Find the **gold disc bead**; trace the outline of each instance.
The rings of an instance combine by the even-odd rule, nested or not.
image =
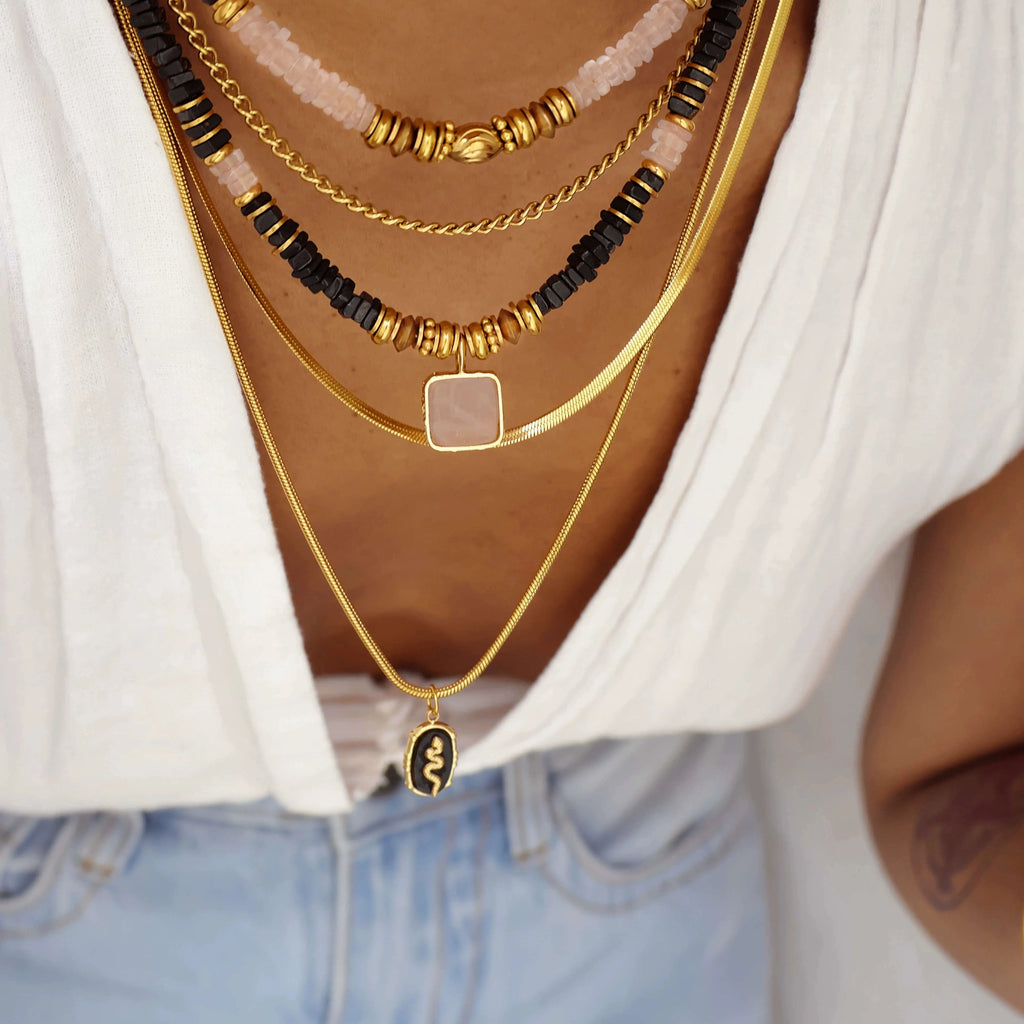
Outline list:
[[[516,149],[521,149],[530,146],[535,140],[538,134],[537,125],[527,109],[521,108],[514,108],[506,113],[503,119],[511,132]]]
[[[663,181],[667,181],[670,175],[669,171],[661,165],[650,159],[646,158],[641,161],[641,166],[651,171],[660,177]]]
[[[465,328],[464,333],[466,347],[470,355],[478,359],[482,359],[486,357],[487,349],[486,335],[480,322],[472,322]]]
[[[456,338],[456,327],[450,322],[446,321],[442,321],[438,326],[436,343],[434,353],[439,359],[445,359],[449,358],[454,350]]]
[[[398,122],[393,136],[388,144],[392,155],[396,157],[409,150],[415,133],[414,123],[410,117],[402,117]]]
[[[392,343],[398,331],[402,318],[402,314],[391,307],[382,305],[381,311],[370,333],[372,338],[376,344],[381,345]]]
[[[549,139],[554,137],[558,124],[548,107],[540,102],[535,102],[529,105],[529,112],[537,128],[537,134]]]
[[[532,334],[540,334],[543,317],[539,313],[531,299],[527,298],[510,304],[510,311],[524,330]]]
[[[253,8],[253,0],[215,0],[212,13],[215,24],[226,27],[231,27]]]
[[[223,160],[235,150],[233,144],[229,142],[219,150],[210,155],[205,158],[204,163],[208,166],[214,166]]]
[[[364,138],[368,146],[375,148],[387,145],[397,132],[399,119],[392,111],[378,107],[374,116],[363,133]]]
[[[575,102],[570,93],[565,89],[558,87],[545,92],[540,101],[548,108],[559,127],[567,125],[575,119],[578,113]]]
[[[254,186],[244,193],[233,200],[235,205],[240,208],[246,206],[256,198],[263,190],[262,186],[258,181]]]

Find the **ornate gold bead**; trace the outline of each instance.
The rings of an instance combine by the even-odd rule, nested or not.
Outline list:
[[[560,87],[546,91],[539,101],[547,106],[559,126],[563,126],[572,122],[577,115],[576,105],[570,93],[564,89]]]
[[[229,142],[219,150],[205,158],[204,163],[208,166],[214,166],[219,163],[229,155],[234,149],[233,144]]]
[[[498,328],[502,338],[505,342],[517,343],[522,331],[522,326],[518,318],[510,310],[502,310],[498,315],[497,320]]]
[[[241,195],[237,197],[233,200],[234,204],[239,208],[243,207],[254,200],[263,190],[262,186],[258,181],[254,186]]]
[[[216,24],[227,27],[232,26],[250,10],[253,4],[253,0],[216,0],[213,9],[213,18]]]
[[[453,140],[449,156],[456,161],[468,164],[480,163],[490,159],[502,150],[501,142],[493,126],[480,123],[470,123],[458,127],[453,133]]]

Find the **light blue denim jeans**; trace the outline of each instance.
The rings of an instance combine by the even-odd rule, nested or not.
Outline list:
[[[435,801],[417,797],[400,786],[362,801],[345,817],[313,818],[290,815],[272,802],[138,813],[92,813],[47,820],[0,814],[0,1024],[649,1024],[764,1024],[768,1021],[765,916],[760,835],[740,774],[710,800],[692,796],[693,743],[722,741],[699,736],[680,746],[680,739],[608,741],[520,759],[502,768],[460,778]],[[645,767],[644,750],[656,752],[654,770]]]

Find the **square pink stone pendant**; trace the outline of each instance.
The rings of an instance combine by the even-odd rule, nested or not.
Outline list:
[[[501,441],[504,427],[501,388],[498,378],[492,373],[462,373],[435,375],[426,381],[424,393],[425,423],[429,446],[440,451],[455,451],[478,450],[493,447]]]

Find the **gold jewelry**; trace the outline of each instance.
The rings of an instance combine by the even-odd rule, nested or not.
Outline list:
[[[588,171],[557,191],[506,213],[482,220],[443,224],[410,218],[383,210],[336,185],[281,137],[235,80],[189,9],[186,0],[167,0],[188,40],[220,89],[249,127],[289,169],[335,203],[366,218],[400,230],[448,236],[467,236],[507,230],[538,219],[584,191],[615,165],[659,114],[670,95],[672,86],[685,67],[699,32],[698,28],[682,56],[655,97],[621,141]]]
[[[495,640],[468,672],[444,688],[424,687],[406,681],[392,665],[365,626],[338,579],[292,483],[266,419],[228,315],[186,181],[199,182],[180,147],[159,97],[153,74],[125,12],[117,6],[118,19],[129,44],[172,169],[203,271],[229,346],[249,409],[297,522],[327,582],[357,635],[386,677],[404,693],[427,701],[427,726],[438,725],[438,701],[467,687],[485,671],[522,617],[553,564],[588,497],[643,368],[655,332],[697,266],[721,212],[757,116],[791,8],[792,0],[780,0],[763,54],[738,129],[706,210],[697,222],[705,191],[695,194],[660,297],[634,336],[642,342],[632,371],[606,434],[573,504],[536,574]],[[765,0],[753,0],[752,11],[732,80],[738,82],[748,59]],[[420,740],[437,750],[432,738],[422,726],[411,734],[406,760],[421,752]],[[453,750],[440,785],[449,782],[455,757]],[[444,755],[442,734],[442,751],[426,758],[434,764]],[[713,164],[718,154],[714,145],[707,161]],[[430,790],[413,786],[415,791],[428,795]]]

